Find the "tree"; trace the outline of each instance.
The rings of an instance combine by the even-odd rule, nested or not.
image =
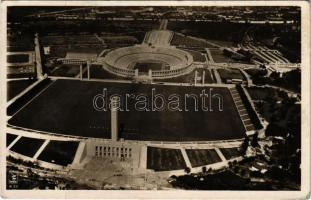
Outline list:
[[[188,175],[191,171],[192,170],[188,167],[187,168],[186,166],[185,171]]]
[[[202,168],[202,172],[205,173],[206,173],[207,169],[204,165]]]
[[[243,178],[246,174],[246,171],[243,169],[240,170],[240,174]]]
[[[258,139],[258,132],[257,132],[253,135],[252,139],[251,144],[252,147],[258,147],[259,146]]]
[[[246,151],[249,145],[249,139],[246,135],[243,142],[244,143],[242,143],[240,148],[242,155],[245,155],[246,153]]]
[[[31,169],[29,167],[27,170],[27,175],[30,179],[31,178],[33,177],[33,173]]]
[[[237,166],[236,165],[233,169],[233,171],[235,174],[239,173],[239,167]]]

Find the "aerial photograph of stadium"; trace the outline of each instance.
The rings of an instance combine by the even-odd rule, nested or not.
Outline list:
[[[87,6],[8,6],[7,11],[7,43],[6,162],[6,190],[221,190],[267,190],[300,191],[301,184],[301,8],[297,6],[138,6],[95,7]]]

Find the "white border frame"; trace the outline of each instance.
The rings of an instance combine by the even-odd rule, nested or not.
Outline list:
[[[0,45],[1,65],[0,69],[1,83],[0,89],[1,95],[0,102],[1,118],[0,127],[1,125],[0,133],[1,149],[0,153],[1,161],[1,176],[0,174],[1,196],[4,198],[86,198],[133,199],[191,199],[203,199],[207,198],[216,199],[283,199],[302,199],[310,198],[310,104],[310,4],[306,1],[77,1],[5,1],[0,3],[1,7],[0,12],[1,17],[0,20],[1,25],[0,30]],[[71,190],[67,191],[41,190],[5,190],[6,176],[6,147],[5,143],[6,119],[6,41],[6,6],[301,6],[301,28],[302,62],[301,61],[302,77],[301,89],[302,99],[301,104],[302,108],[301,112],[302,126],[302,143],[301,145],[302,149],[301,172],[302,176],[301,185],[301,191],[207,191],[195,191],[175,190],[167,191],[163,190],[155,191],[131,190],[126,191],[100,190]]]

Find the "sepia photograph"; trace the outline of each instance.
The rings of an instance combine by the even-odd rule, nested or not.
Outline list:
[[[174,5],[130,5],[126,6],[46,5],[8,5],[6,9],[5,34],[6,44],[4,85],[6,89],[4,108],[6,114],[3,120],[5,135],[2,139],[6,145],[4,154],[5,184],[4,191],[52,190],[84,190],[186,191],[283,191],[298,192],[302,190],[302,140],[306,139],[308,143],[307,151],[309,158],[309,121],[305,122],[306,128],[302,128],[302,111],[309,118],[309,96],[308,88],[302,88],[302,78],[309,82],[309,70],[304,72],[303,57],[302,7],[298,5],[261,6],[199,5],[178,6]]]

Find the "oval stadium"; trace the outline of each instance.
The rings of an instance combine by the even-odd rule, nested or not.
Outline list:
[[[112,67],[118,68],[120,70],[138,70],[138,72],[147,72],[152,74],[154,72],[159,73],[164,72],[171,73],[175,72],[174,76],[183,75],[181,74],[187,73],[187,69],[193,62],[192,55],[184,51],[171,47],[158,47],[142,45],[136,45],[138,46],[120,48],[107,53],[103,60],[106,64]],[[151,78],[155,78],[152,75]]]

